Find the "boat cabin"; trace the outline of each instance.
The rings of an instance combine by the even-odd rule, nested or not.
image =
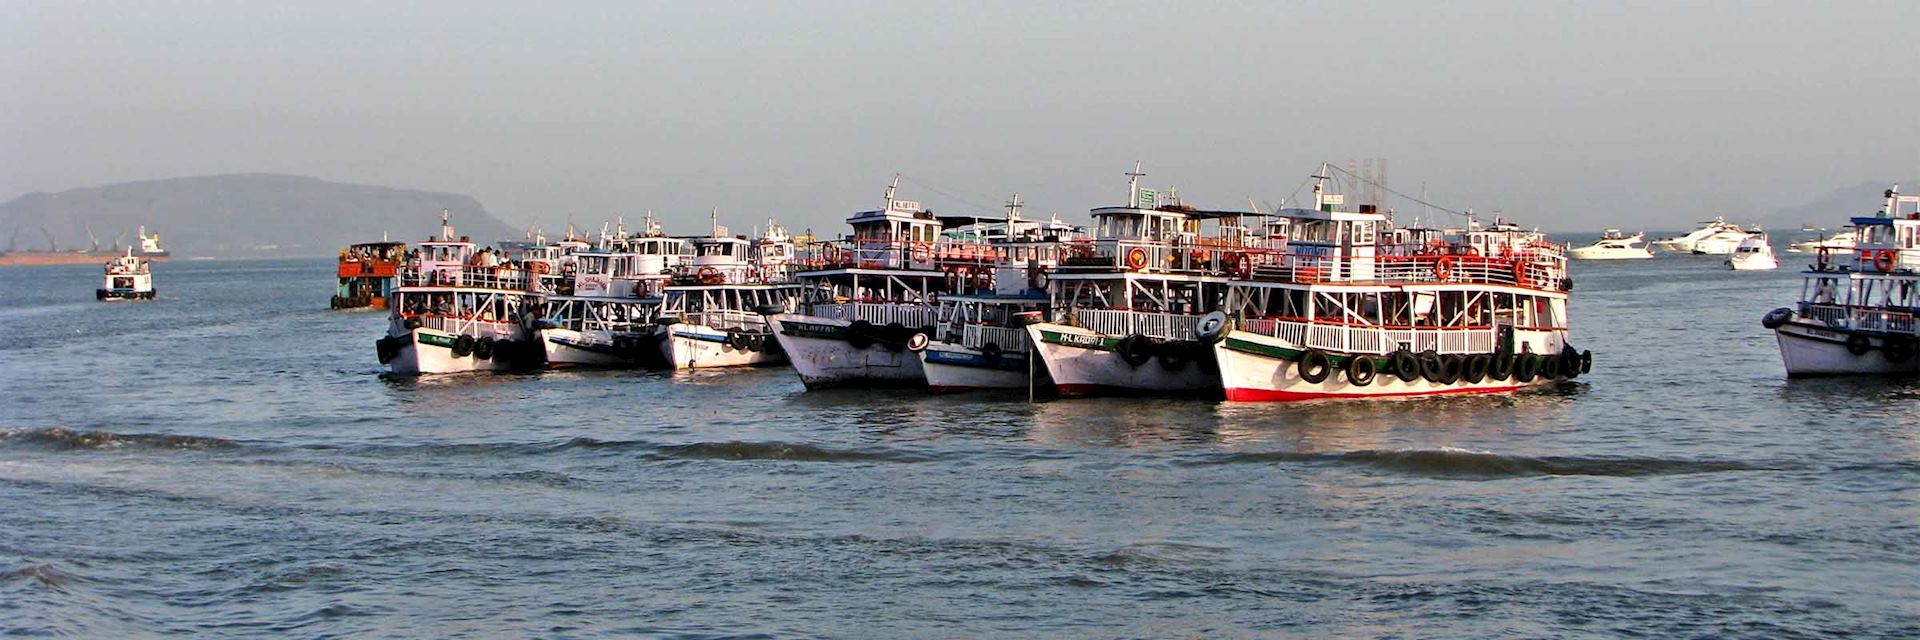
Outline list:
[[[1876,216],[1852,218],[1858,237],[1855,247],[1856,270],[1868,272],[1912,271],[1920,267],[1920,196],[1899,194],[1897,185],[1886,191],[1884,207]]]

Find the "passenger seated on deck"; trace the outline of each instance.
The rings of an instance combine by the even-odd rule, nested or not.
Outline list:
[[[1833,285],[1831,280],[1827,279],[1820,279],[1815,291],[1814,302],[1820,304],[1833,304],[1835,299],[1835,294]]]

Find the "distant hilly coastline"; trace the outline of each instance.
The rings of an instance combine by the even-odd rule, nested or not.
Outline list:
[[[1804,224],[1818,228],[1837,229],[1849,224],[1849,218],[1875,215],[1884,205],[1884,191],[1896,184],[1903,185],[1902,193],[1920,192],[1920,180],[1868,181],[1856,185],[1840,188],[1804,204],[1780,210],[1761,219],[1767,229],[1798,229]]]
[[[89,228],[103,249],[122,236],[123,247],[139,225],[162,235],[162,244],[177,257],[286,257],[330,255],[345,244],[378,240],[385,231],[395,240],[415,241],[438,231],[440,209],[451,210],[457,230],[484,243],[521,234],[490,215],[476,199],[464,195],[330,182],[311,177],[275,174],[233,174],[133,182],[25,195],[0,205],[0,249],[47,250],[49,233],[62,250],[90,248]]]

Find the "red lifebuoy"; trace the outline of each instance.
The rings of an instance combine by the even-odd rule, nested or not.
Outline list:
[[[1050,279],[1049,277],[1050,269],[1044,266],[1032,269],[1029,274],[1029,289],[1037,291],[1043,291],[1047,289]]]
[[[1526,265],[1525,261],[1517,258],[1513,263],[1512,271],[1515,282],[1518,286],[1526,287],[1531,286],[1527,276]]]
[[[1240,278],[1245,279],[1250,278],[1253,267],[1253,261],[1251,257],[1242,253],[1236,252],[1233,259],[1232,272]]]
[[[1146,267],[1148,260],[1147,253],[1144,248],[1135,246],[1126,253],[1126,266],[1130,269],[1136,271],[1142,270]]]
[[[1891,272],[1894,268],[1897,261],[1897,256],[1893,250],[1885,249],[1877,251],[1873,259],[1874,265],[1876,269],[1882,272]]]
[[[915,242],[912,248],[912,255],[915,262],[925,262],[930,260],[932,255],[931,246],[925,242]]]
[[[1441,256],[1435,263],[1433,268],[1434,270],[1436,281],[1445,282],[1450,278],[1453,261],[1451,257],[1447,256]]]
[[[718,284],[724,281],[724,277],[716,267],[709,265],[700,267],[697,273],[697,277],[700,282],[704,284]]]

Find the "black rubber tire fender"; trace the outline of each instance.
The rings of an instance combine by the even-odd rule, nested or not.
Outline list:
[[[472,355],[474,346],[476,341],[471,335],[461,335],[454,339],[451,349],[453,356],[463,358]]]
[[[1380,362],[1375,358],[1370,356],[1355,356],[1349,359],[1346,368],[1346,378],[1351,385],[1361,387],[1369,386],[1377,376]]]
[[[1330,357],[1324,352],[1316,349],[1309,349],[1302,354],[1295,366],[1300,377],[1303,381],[1316,384],[1325,381],[1333,371]]]
[[[1402,382],[1411,383],[1419,379],[1422,375],[1420,359],[1408,349],[1402,348],[1395,351],[1390,357],[1392,368],[1395,374]]]
[[[1863,355],[1871,350],[1870,341],[1868,337],[1862,334],[1855,333],[1849,335],[1845,342],[1846,349],[1850,353],[1857,356]]]
[[[1444,365],[1443,359],[1434,349],[1429,349],[1422,352],[1419,356],[1422,375],[1428,382],[1436,384],[1444,384],[1442,380],[1444,375],[1443,369]]]
[[[1461,372],[1461,380],[1471,384],[1477,384],[1485,380],[1490,369],[1491,357],[1485,354],[1475,354],[1466,357]]]
[[[496,341],[493,337],[485,337],[476,341],[473,350],[473,355],[477,358],[483,360],[489,360],[495,355]]]

